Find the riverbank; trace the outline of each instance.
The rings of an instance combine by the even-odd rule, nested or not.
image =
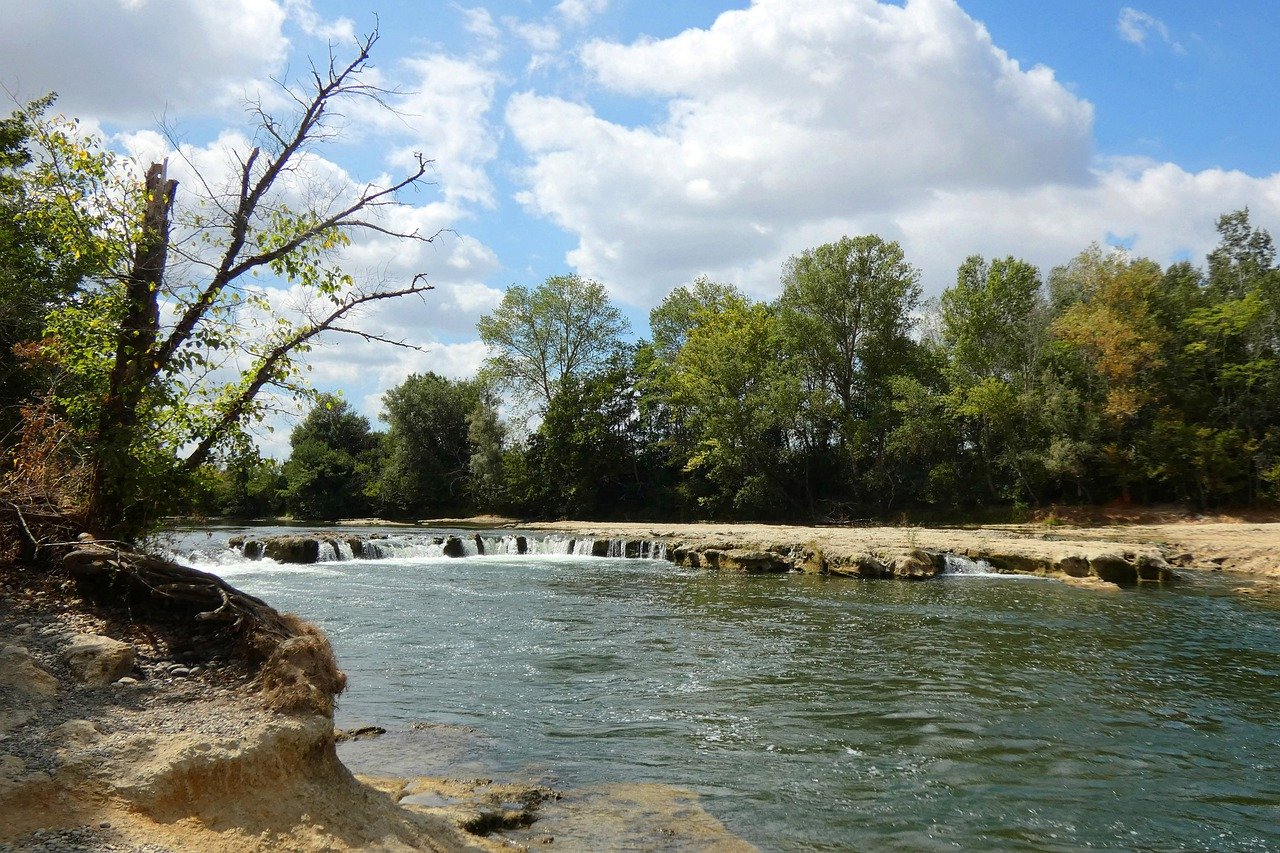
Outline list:
[[[80,597],[67,579],[35,584],[11,564],[0,565],[0,850],[113,851],[162,851],[493,850],[501,846],[465,832],[448,820],[399,807],[395,794],[358,781],[335,757],[332,715],[305,709],[292,714],[272,709],[261,672],[217,648],[185,648],[163,626],[121,617]]]
[[[692,793],[661,785],[625,784],[566,791],[519,779],[457,778],[445,762],[435,767],[443,776],[388,776],[381,767],[357,777],[338,759],[329,684],[315,673],[313,628],[300,623],[298,639],[261,666],[245,661],[237,649],[191,631],[83,597],[75,581],[56,569],[41,579],[13,563],[0,563],[0,853],[32,850],[133,853],[276,851],[491,851],[521,849],[591,850],[604,840],[623,839],[632,849],[752,850],[701,809]],[[288,658],[288,695],[323,694],[316,700],[281,709],[281,658]]]

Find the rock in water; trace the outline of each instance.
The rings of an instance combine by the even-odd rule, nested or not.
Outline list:
[[[135,652],[131,645],[105,636],[90,634],[74,635],[64,655],[73,676],[78,681],[90,686],[106,686],[130,673],[134,668]]]
[[[301,564],[312,564],[319,560],[320,543],[318,538],[310,536],[289,535],[268,538],[264,543],[263,555],[282,563]]]
[[[446,538],[442,547],[442,551],[445,556],[453,558],[460,558],[465,556],[465,547],[462,541],[459,537],[451,535]]]

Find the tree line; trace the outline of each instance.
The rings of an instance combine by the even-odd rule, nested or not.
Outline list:
[[[1271,504],[1280,499],[1280,281],[1273,239],[1242,210],[1219,217],[1219,242],[1202,268],[1184,260],[1166,267],[1119,249],[1091,246],[1047,275],[1021,259],[968,257],[940,298],[924,301],[917,271],[897,244],[869,234],[804,250],[786,263],[777,300],[755,301],[734,285],[701,279],[674,289],[651,313],[647,337],[629,342],[629,327],[600,284],[574,275],[554,276],[535,288],[513,287],[477,328],[491,352],[478,378],[456,381],[432,374],[412,376],[384,397],[386,431],[376,431],[339,398],[324,397],[291,436],[292,454],[283,464],[248,456],[218,472],[215,504],[251,514],[282,512],[321,518],[369,513],[414,518],[484,511],[526,516],[844,520],[883,517],[902,512],[950,514],[1074,504],[1183,502],[1200,507]]]

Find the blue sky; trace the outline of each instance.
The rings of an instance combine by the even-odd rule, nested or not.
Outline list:
[[[1021,255],[1047,271],[1095,241],[1121,243],[1163,263],[1186,256],[1199,261],[1213,244],[1215,216],[1248,204],[1263,227],[1280,229],[1280,69],[1273,43],[1280,30],[1280,5],[1273,2],[917,0],[894,4],[863,0],[693,0],[677,3],[606,0],[336,3],[329,0],[0,0],[0,82],[22,99],[57,89],[62,110],[89,121],[139,160],[177,154],[156,130],[161,117],[176,130],[186,159],[216,172],[228,148],[245,143],[245,93],[272,92],[270,78],[296,75],[314,57],[379,23],[381,39],[374,56],[380,81],[399,89],[399,118],[353,110],[342,139],[321,151],[329,166],[356,181],[397,172],[415,148],[436,159],[438,185],[409,199],[403,220],[429,231],[451,229],[426,251],[370,240],[353,245],[347,265],[355,273],[395,279],[425,270],[438,287],[424,302],[370,315],[365,324],[427,345],[422,354],[339,340],[313,354],[313,380],[323,388],[340,388],[366,415],[377,416],[380,394],[416,370],[468,376],[484,356],[473,326],[511,284],[535,285],[551,275],[574,271],[602,281],[642,335],[648,310],[674,287],[705,274],[771,299],[787,256],[846,234],[876,233],[901,242],[931,295],[941,292],[966,254]],[[279,453],[284,433],[267,441]]]

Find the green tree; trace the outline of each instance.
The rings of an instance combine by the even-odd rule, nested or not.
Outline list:
[[[602,285],[574,274],[551,277],[532,291],[519,285],[509,288],[497,310],[482,317],[477,325],[480,338],[491,351],[483,366],[483,375],[498,387],[514,395],[513,406],[544,414],[562,382],[578,380],[602,368],[621,346],[621,337],[630,329],[626,319],[611,304]]]
[[[529,438],[525,475],[531,479],[523,491],[531,500],[533,510],[546,515],[575,518],[603,517],[625,513],[644,503],[646,478],[640,467],[636,416],[637,386],[626,359],[619,354],[607,368],[583,379],[573,378],[562,383],[536,432]]]
[[[973,255],[960,266],[955,286],[944,292],[939,301],[941,337],[947,359],[945,408],[955,430],[956,444],[939,463],[958,474],[958,493],[971,492],[980,483],[986,500],[1029,500],[1036,503],[1047,474],[1043,463],[1048,435],[1040,417],[1044,408],[1039,385],[1042,352],[1048,337],[1048,316],[1038,269],[1026,262],[1009,257],[989,262]]]
[[[691,496],[703,510],[757,518],[802,510],[801,503],[789,490],[790,431],[802,392],[793,367],[789,362],[777,316],[768,306],[734,296],[718,307],[697,309],[686,340],[676,356],[668,381],[670,402],[680,413],[693,441],[682,462]]]
[[[898,473],[888,462],[887,443],[900,415],[894,406],[892,378],[917,372],[918,349],[911,336],[921,295],[918,271],[907,262],[900,246],[872,234],[825,244],[790,258],[783,271],[783,291],[778,303],[780,327],[799,374],[809,391],[805,406],[811,426],[811,443],[823,443],[829,431],[837,444],[837,464],[845,478],[856,479],[884,505],[893,500]]]
[[[423,516],[461,510],[469,507],[471,466],[474,449],[468,433],[471,415],[482,403],[482,387],[477,380],[451,380],[433,373],[413,375],[383,395],[384,414],[380,417],[389,424],[384,442],[386,458],[376,486],[379,500],[388,513],[398,516]]]
[[[290,514],[300,518],[324,520],[361,516],[367,512],[375,468],[379,461],[379,438],[371,430],[368,420],[354,412],[343,399],[329,394],[321,394],[305,419],[295,427],[290,436],[291,454],[283,466],[283,501]]]
[[[507,498],[505,486],[506,479],[505,464],[507,431],[498,414],[496,398],[485,387],[476,405],[467,416],[468,440],[474,450],[468,464],[473,503],[480,511],[492,511],[504,505]]]
[[[714,282],[704,276],[697,278],[691,285],[676,287],[649,315],[652,345],[660,361],[668,362],[675,357],[684,344],[691,329],[695,326],[698,312],[707,309],[715,310],[727,307],[747,297],[734,285]]]

